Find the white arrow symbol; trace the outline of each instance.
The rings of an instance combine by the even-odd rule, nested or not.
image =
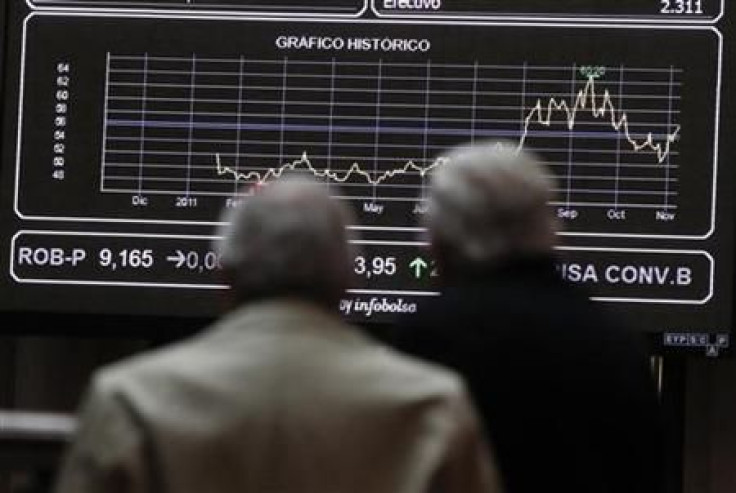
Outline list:
[[[421,278],[422,274],[422,271],[428,267],[428,265],[426,261],[420,257],[416,257],[409,265],[409,267],[414,270],[414,274],[417,279]]]
[[[176,263],[175,269],[176,268],[178,269],[181,268],[184,263],[186,259],[186,257],[184,253],[180,250],[176,250],[176,254],[174,257],[174,255],[166,257],[167,261]]]

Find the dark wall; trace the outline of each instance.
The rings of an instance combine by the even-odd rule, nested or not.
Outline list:
[[[686,420],[684,429],[685,435],[684,488],[685,493],[729,493],[736,492],[736,360],[727,360],[713,361],[697,360],[689,362],[687,372],[685,411]]]
[[[144,341],[135,339],[117,340],[98,340],[86,338],[65,339],[45,337],[30,337],[26,338],[0,338],[0,405],[6,408],[37,411],[70,412],[75,410],[92,372],[101,366],[146,349],[148,344]]]

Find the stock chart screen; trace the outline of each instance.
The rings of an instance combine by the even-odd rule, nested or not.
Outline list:
[[[442,153],[458,144],[500,139],[541,156],[556,180],[555,198],[548,204],[563,226],[558,248],[560,276],[589,289],[594,300],[637,317],[652,332],[717,333],[730,331],[732,302],[732,193],[734,142],[727,137],[734,111],[728,95],[734,45],[723,3],[716,1],[505,2],[398,0],[254,3],[243,0],[97,1],[83,0],[12,0],[7,25],[1,196],[0,310],[187,316],[215,316],[223,292],[214,241],[222,210],[246,202],[251,191],[295,172],[317,177],[332,196],[354,208],[356,221],[350,225],[357,246],[351,285],[339,308],[349,320],[380,323],[417,310],[421,299],[438,295],[438,275],[421,227],[432,172],[447,163]]]

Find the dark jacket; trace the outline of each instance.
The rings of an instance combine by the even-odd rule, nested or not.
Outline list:
[[[561,279],[551,258],[516,259],[499,268],[481,269],[444,289],[441,298],[423,306],[419,316],[406,322],[395,334],[394,343],[402,350],[460,371],[467,381],[495,451],[509,493],[563,492],[568,493],[651,493],[661,491],[662,469],[662,427],[649,361],[638,338],[602,312],[602,308],[590,301],[585,293]]]

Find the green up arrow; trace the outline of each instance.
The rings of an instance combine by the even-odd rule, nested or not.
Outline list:
[[[421,278],[423,270],[424,270],[428,267],[428,263],[421,257],[417,257],[408,265],[414,271],[414,275],[417,279]]]

